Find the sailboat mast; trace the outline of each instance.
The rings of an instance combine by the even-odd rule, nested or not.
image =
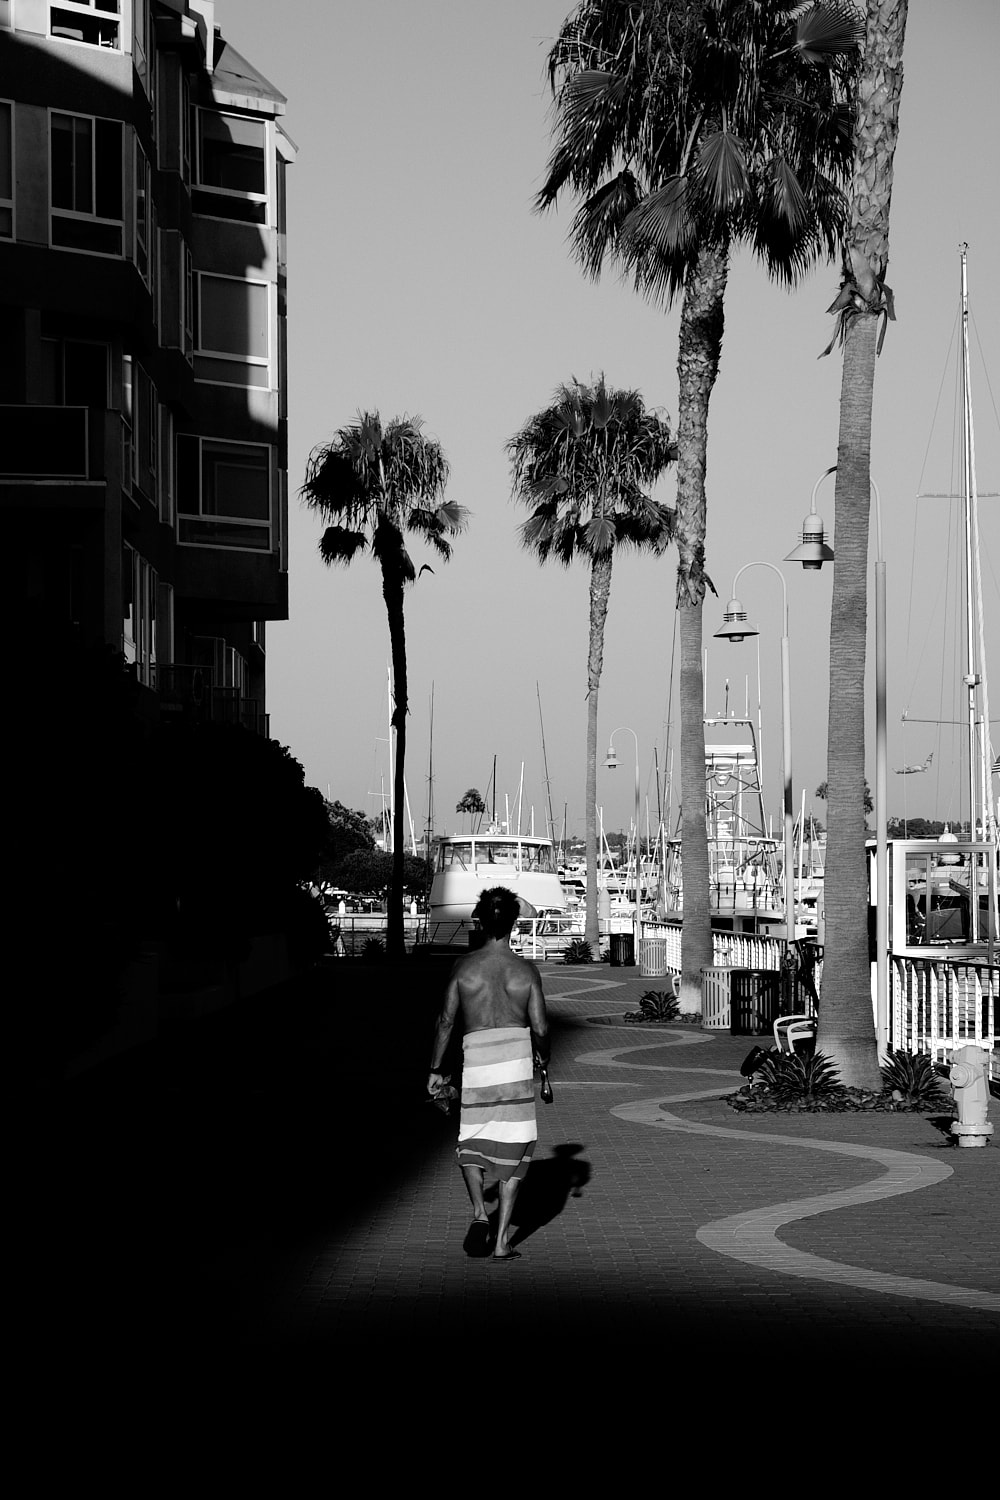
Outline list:
[[[968,778],[970,817],[970,839],[975,837],[976,814],[979,801],[976,747],[977,734],[976,689],[979,679],[975,669],[973,555],[973,462],[974,440],[972,432],[967,264],[967,245],[963,244],[961,248],[963,445],[963,486],[965,549],[966,639],[966,657],[967,669],[965,679],[968,700],[969,744]]]
[[[427,792],[427,811],[425,845],[425,857],[430,860],[433,835],[433,821],[434,817],[433,796],[433,735],[434,713],[434,685],[432,681],[429,714],[429,734]]]
[[[555,825],[551,797],[551,788],[548,768],[539,684],[536,680],[536,694],[538,702],[544,773],[547,799],[548,817],[548,836],[555,844]]]
[[[991,769],[992,763],[980,564],[978,502],[974,427],[972,405],[967,259],[968,245],[961,245],[962,313],[962,348],[963,448],[966,555],[967,651],[967,674],[965,680],[968,691],[969,739],[970,837],[975,838],[977,810],[980,816],[982,839],[995,842],[996,829],[991,796]],[[981,690],[981,708],[976,701]]]

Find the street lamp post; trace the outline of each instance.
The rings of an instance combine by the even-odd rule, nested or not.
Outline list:
[[[635,896],[633,926],[635,951],[634,962],[639,964],[642,922],[641,916],[640,863],[640,785],[638,739],[634,730],[625,726],[621,726],[612,732],[604,768],[611,770],[617,769],[618,763],[613,741],[616,734],[620,732],[627,732],[631,734],[635,743],[635,811],[634,815],[635,837]]]
[[[882,519],[880,493],[874,480],[869,476],[870,488],[875,504],[876,533],[875,595],[876,760],[875,795],[876,843],[876,1036],[879,1061],[884,1061],[888,1051],[888,861],[887,838],[886,627],[886,565],[883,553]],[[811,510],[803,524],[802,545],[787,557],[786,561],[800,561],[805,568],[819,568],[824,561],[833,560],[834,554],[824,543],[822,522],[815,514],[816,493],[823,481],[837,470],[833,464],[820,476],[813,488]]]
[[[731,599],[727,605],[723,624],[715,633],[716,637],[736,642],[760,633],[748,624],[745,611],[736,594],[737,583],[743,572],[752,567],[763,566],[778,576],[782,586],[783,626],[781,644],[782,769],[783,789],[785,925],[787,942],[795,941],[794,853],[789,645],[787,590],[783,572],[767,561],[754,561],[743,565],[734,576]]]

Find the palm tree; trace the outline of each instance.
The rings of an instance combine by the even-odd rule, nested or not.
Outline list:
[[[712,586],[705,570],[707,433],[708,409],[721,355],[725,293],[731,247],[748,243],[773,278],[792,286],[819,256],[834,254],[844,219],[844,201],[837,184],[846,179],[850,158],[850,116],[846,99],[861,31],[857,11],[842,0],[822,0],[786,9],[757,0],[583,0],[565,23],[548,59],[555,104],[555,148],[535,206],[546,210],[569,188],[581,199],[571,230],[574,249],[587,274],[597,277],[608,259],[619,264],[648,299],[668,306],[682,298],[678,357],[677,606],[680,613],[681,792],[684,883],[682,1006],[686,1012],[701,1009],[701,967],[712,960],[705,811],[701,613],[706,588]]]
[[[817,1045],[835,1061],[845,1085],[878,1089],[881,1084],[870,997],[865,828],[859,813],[865,789],[864,668],[867,635],[868,539],[871,492],[870,457],[875,360],[886,318],[894,315],[891,292],[885,284],[894,153],[897,138],[907,0],[868,0],[866,31],[854,134],[854,163],[842,290],[831,311],[838,312],[844,349],[835,498],[836,559],[831,614],[826,879],[826,957]]]
[[[586,851],[587,873],[586,938],[595,950],[599,944],[596,833],[598,695],[603,662],[603,644],[615,550],[630,546],[662,553],[673,534],[673,510],[653,500],[648,491],[676,455],[667,421],[648,409],[637,391],[608,389],[602,373],[592,387],[575,381],[556,390],[552,404],[532,417],[507,445],[514,496],[532,508],[530,517],[520,528],[521,541],[542,563],[552,558],[567,566],[580,555],[590,563],[590,608],[586,793]]]
[[[473,787],[466,792],[456,806],[456,812],[463,813],[463,827],[465,813],[480,814],[484,812],[486,805],[481,794],[478,789]]]
[[[318,546],[325,563],[349,565],[357,554],[369,549],[380,568],[390,636],[394,705],[392,720],[396,738],[394,777],[393,859],[388,916],[387,955],[403,956],[404,830],[406,723],[408,700],[403,591],[417,576],[403,533],[420,535],[445,561],[452,555],[449,537],[463,530],[467,519],[465,507],[443,500],[449,467],[439,443],[423,435],[421,418],[397,417],[384,424],[377,412],[359,412],[357,421],[338,430],[332,442],[312,450],[301,497],[328,523]]]

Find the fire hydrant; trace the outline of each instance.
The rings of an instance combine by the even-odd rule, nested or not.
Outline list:
[[[960,1147],[979,1147],[987,1145],[995,1127],[987,1119],[989,1089],[986,1072],[986,1054],[979,1046],[967,1045],[956,1050],[949,1073],[959,1117],[952,1123],[951,1130]]]

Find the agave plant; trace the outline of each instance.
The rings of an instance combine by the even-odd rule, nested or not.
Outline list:
[[[564,952],[563,961],[565,965],[572,965],[589,964],[593,962],[593,951],[590,943],[584,938],[574,938],[567,946]]]
[[[925,1054],[914,1054],[890,1049],[886,1061],[882,1064],[881,1072],[885,1090],[900,1094],[907,1103],[934,1106],[945,1106],[951,1102],[942,1081],[936,1073],[931,1058]]]
[[[640,1014],[642,1019],[650,1021],[669,1022],[675,1020],[679,1014],[679,1003],[672,990],[667,992],[647,990],[640,998]]]
[[[380,962],[386,957],[386,948],[384,942],[376,937],[369,937],[364,943],[362,950],[362,959],[367,962]]]
[[[820,1051],[812,1054],[786,1054],[774,1052],[766,1057],[757,1071],[757,1078],[778,1101],[790,1103],[796,1101],[806,1105],[818,1102],[831,1103],[843,1097],[845,1091],[834,1063]]]

